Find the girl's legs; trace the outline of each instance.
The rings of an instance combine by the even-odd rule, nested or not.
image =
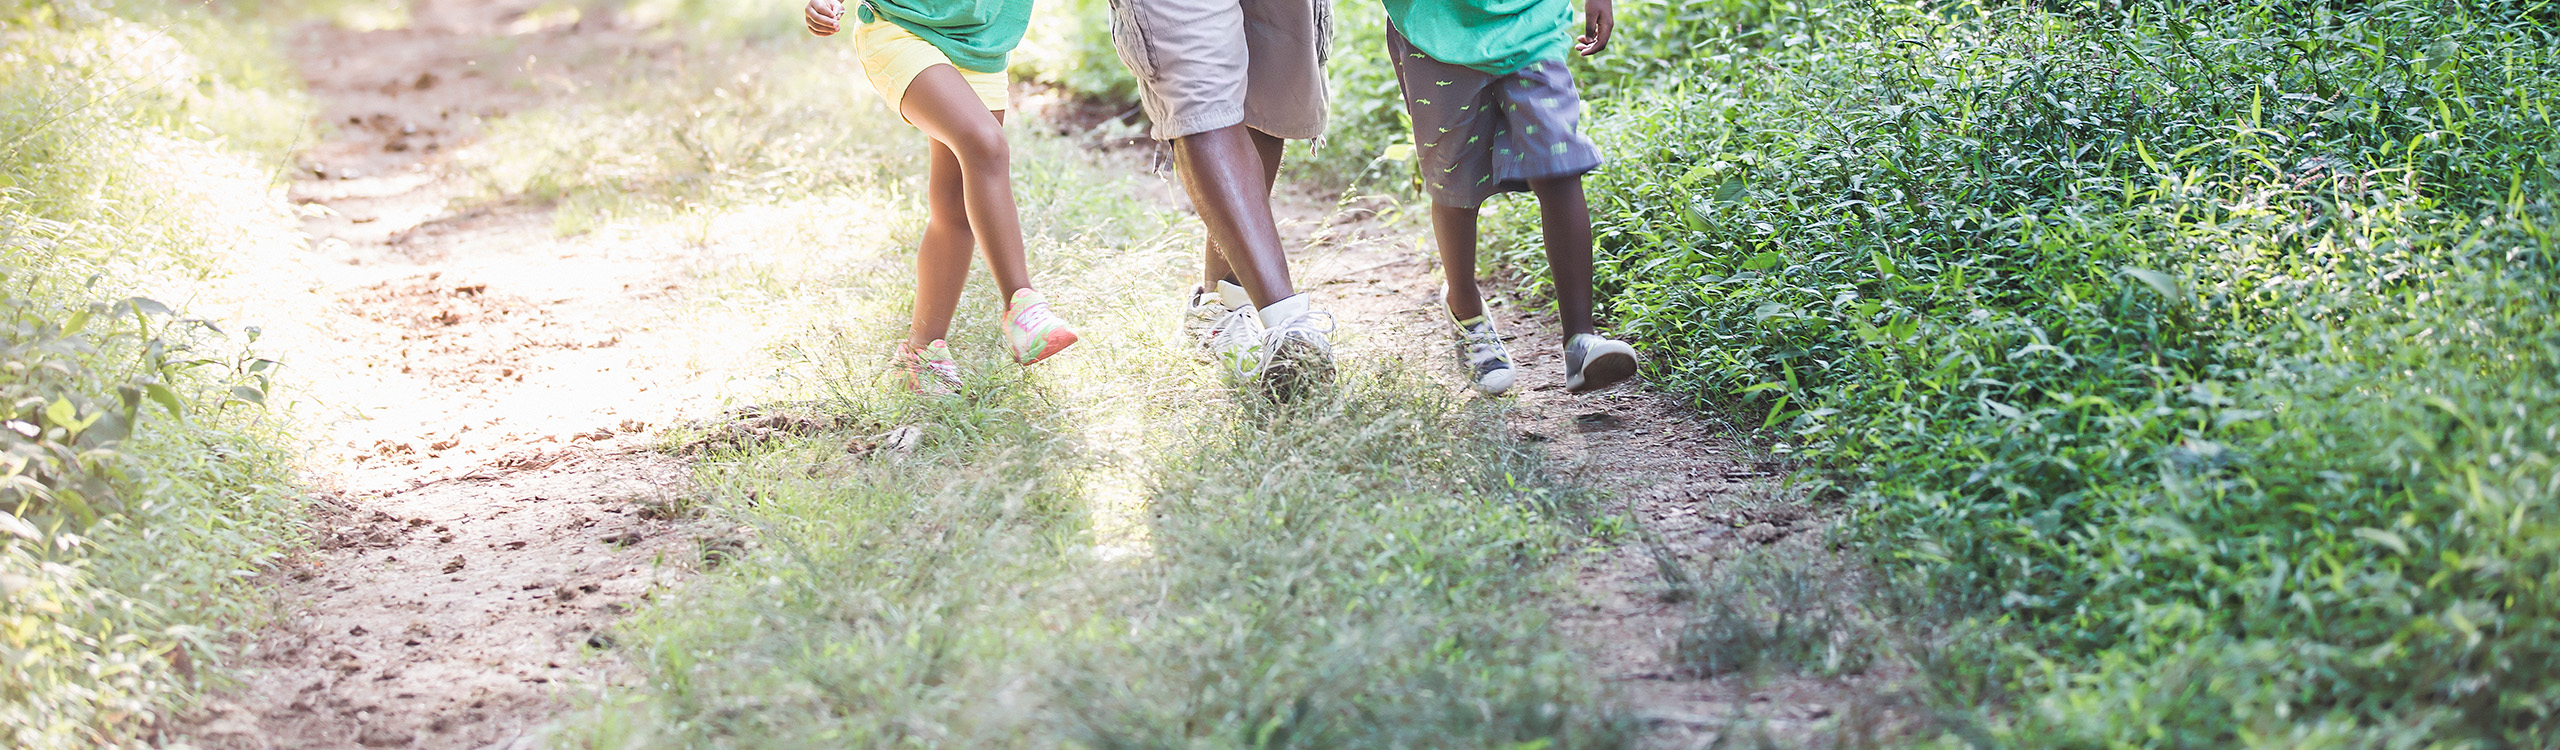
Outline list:
[[[1593,244],[1589,213],[1581,177],[1575,176],[1530,180],[1530,186],[1540,205],[1543,239],[1551,269],[1554,291],[1561,315],[1564,337],[1569,341],[1576,335],[1596,332],[1593,317]]]
[[[969,245],[982,247],[1004,303],[1009,306],[1015,293],[1030,287],[1024,244],[1010,182],[1009,148],[1001,129],[1001,114],[990,112],[957,70],[947,65],[936,65],[919,74],[909,85],[900,104],[901,113],[933,141],[929,193],[930,219],[918,262],[919,286],[909,342],[914,348],[946,335],[967,270]]]
[[[951,149],[939,141],[929,141],[928,220],[916,262],[917,285],[907,349],[919,350],[934,340],[946,337],[963,288],[975,242],[965,207],[961,162]]]

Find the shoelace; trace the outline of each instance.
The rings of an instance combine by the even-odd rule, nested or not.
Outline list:
[[[1221,341],[1231,336],[1232,332],[1244,330],[1246,324],[1257,320],[1255,308],[1247,306],[1232,309],[1217,317],[1210,327],[1211,343]]]
[[[1319,311],[1308,311],[1281,327],[1265,331],[1264,337],[1269,344],[1263,348],[1262,357],[1266,362],[1279,351],[1278,343],[1293,335],[1304,333],[1329,334],[1336,329],[1336,321],[1332,314]],[[1321,335],[1310,338],[1330,354],[1330,341]]]
[[[1316,311],[1309,311],[1276,330],[1287,331],[1310,331],[1329,334],[1336,329],[1336,319],[1330,312]],[[1321,328],[1318,328],[1317,318],[1321,318]]]
[[[1508,355],[1502,335],[1497,331],[1488,327],[1477,329],[1462,329],[1462,345],[1471,363],[1481,365],[1490,361],[1508,361]]]
[[[1015,326],[1026,332],[1038,332],[1052,325],[1064,323],[1051,312],[1046,301],[1033,303],[1017,309],[1014,319]]]

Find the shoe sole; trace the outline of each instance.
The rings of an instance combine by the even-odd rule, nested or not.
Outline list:
[[[1584,393],[1612,386],[1633,376],[1637,368],[1637,361],[1633,355],[1622,352],[1606,352],[1585,363],[1579,378],[1568,384],[1568,393]]]
[[[1482,394],[1488,396],[1500,396],[1506,393],[1513,385],[1516,377],[1515,368],[1504,368],[1487,374],[1476,380],[1473,386]]]
[[[1073,331],[1061,330],[1052,333],[1047,337],[1042,348],[1036,355],[1024,360],[1019,360],[1022,366],[1031,366],[1059,353],[1081,340]]]

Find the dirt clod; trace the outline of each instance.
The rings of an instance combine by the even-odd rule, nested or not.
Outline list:
[[[467,565],[465,558],[457,555],[446,562],[442,568],[442,572],[446,574],[451,574],[463,570]]]
[[[380,727],[367,727],[358,737],[358,744],[369,747],[396,747],[410,744],[415,738],[414,733]]]

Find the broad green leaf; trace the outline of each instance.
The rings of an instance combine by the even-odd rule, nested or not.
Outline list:
[[[2401,555],[2407,555],[2411,553],[2411,548],[2402,536],[2394,532],[2366,527],[2359,527],[2352,530],[2353,535],[2368,540],[2389,548]]]
[[[173,416],[183,420],[185,416],[185,410],[180,400],[174,392],[163,384],[153,383],[144,386],[144,392],[150,399],[164,407]]]
[[[2122,272],[2155,291],[2164,298],[2173,301],[2182,300],[2177,281],[2168,275],[2153,270],[2131,267],[2125,267]]]
[[[172,313],[171,309],[162,303],[148,298],[136,296],[125,300],[125,305],[142,314],[149,315],[168,315]]]
[[[75,407],[65,399],[58,397],[44,409],[44,416],[52,426],[70,428],[76,426],[78,417]]]

